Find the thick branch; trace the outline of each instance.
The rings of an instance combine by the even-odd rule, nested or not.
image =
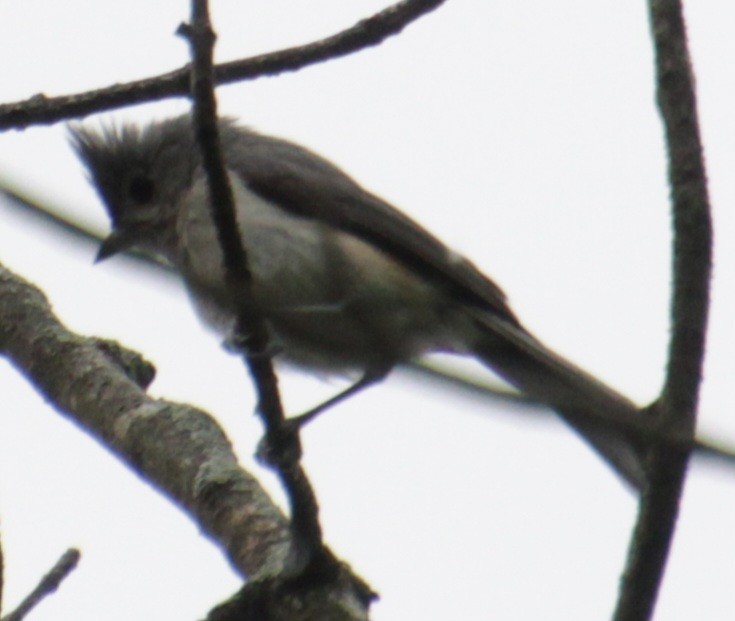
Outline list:
[[[209,415],[190,406],[149,398],[97,345],[96,340],[73,334],[58,322],[41,292],[0,265],[0,350],[55,408],[72,419],[114,452],[138,474],[152,483],[189,513],[209,536],[221,544],[231,562],[244,576],[255,577],[278,572],[285,559],[290,538],[286,520],[253,477],[240,468],[224,433]]]
[[[282,588],[281,574],[287,566],[292,538],[286,520],[255,479],[240,467],[222,430],[208,414],[191,406],[149,398],[98,345],[98,341],[71,333],[57,320],[40,290],[19,278],[0,264],[0,350],[11,362],[58,411],[69,417],[112,451],[140,476],[151,483],[185,510],[212,539],[219,544],[233,565],[252,584],[266,585],[257,592],[273,595],[270,610],[284,610],[284,615],[272,619],[309,619],[326,618],[349,621],[366,618],[367,602],[374,596],[367,586],[343,564],[335,580],[315,591],[306,589],[298,592]]]
[[[404,0],[328,38],[308,44],[215,66],[215,80],[218,85],[296,70],[310,65],[347,55],[368,47],[378,45],[389,37],[400,33],[405,26],[441,5],[445,0]],[[23,128],[33,124],[50,124],[66,119],[85,116],[92,113],[112,110],[123,106],[175,97],[187,97],[190,92],[190,65],[177,70],[151,78],[67,96],[47,97],[41,93],[26,100],[0,105],[0,129]]]

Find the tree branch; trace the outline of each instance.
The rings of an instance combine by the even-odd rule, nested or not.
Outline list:
[[[278,568],[288,550],[289,536],[286,520],[253,477],[241,469],[226,437],[215,421],[207,414],[190,406],[150,398],[97,345],[96,340],[73,334],[58,322],[42,292],[0,265],[0,350],[55,408],[73,420],[109,448],[138,474],[152,483],[193,516],[207,534],[222,544],[232,564],[245,576],[257,577],[261,567]]]
[[[322,40],[308,44],[218,65],[214,69],[215,82],[219,85],[297,70],[310,65],[341,57],[381,43],[389,37],[399,33],[411,22],[439,7],[446,0],[404,0],[385,9],[345,30]],[[77,94],[55,97],[38,94],[26,100],[0,105],[0,130],[12,128],[21,129],[33,124],[50,124],[66,119],[84,116],[125,106],[170,98],[188,96],[190,91],[190,66],[186,65],[174,71],[154,77]]]
[[[80,558],[80,552],[76,549],[70,547],[57,561],[54,565],[33,590],[12,613],[2,618],[2,621],[22,621],[43,599],[57,590],[61,583],[76,567]]]
[[[668,431],[691,438],[694,434],[708,313],[712,237],[710,211],[697,117],[694,84],[687,48],[685,27],[680,0],[648,0],[655,46],[658,102],[665,127],[669,161],[669,181],[672,189],[674,236],[674,287],[672,301],[672,328],[666,382],[656,408],[659,424]],[[648,620],[653,611],[673,536],[690,452],[660,445],[651,449],[649,486],[644,490],[615,616],[616,621]]]
[[[236,217],[235,201],[221,150],[213,73],[213,55],[215,36],[210,21],[207,0],[193,0],[191,25],[182,24],[178,32],[189,40],[192,52],[191,89],[193,104],[193,125],[209,187],[209,206],[224,260],[225,278],[237,316],[234,339],[253,380],[258,396],[258,410],[265,424],[268,462],[275,470],[287,494],[291,507],[291,526],[294,544],[291,557],[292,565],[286,572],[295,575],[313,568],[314,563],[324,564],[319,573],[337,565],[336,561],[324,548],[315,493],[300,462],[301,447],[298,429],[287,425],[269,352],[269,337],[265,322],[252,297],[252,278]]]
[[[320,598],[313,592],[283,594],[278,578],[287,566],[292,539],[287,521],[254,477],[241,468],[223,431],[208,414],[189,405],[149,398],[97,344],[96,340],[70,333],[55,317],[41,291],[0,265],[0,350],[54,408],[71,419],[113,452],[135,472],[162,492],[188,513],[211,539],[218,543],[236,570],[253,584],[266,585],[280,600],[274,610],[307,610],[313,619],[326,618],[350,621],[367,618],[367,602],[375,595],[345,564],[341,564],[339,577],[329,584],[320,586]],[[275,616],[273,620],[307,618],[295,616]]]

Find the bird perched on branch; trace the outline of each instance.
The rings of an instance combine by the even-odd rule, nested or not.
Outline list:
[[[363,379],[328,403],[332,403],[384,377],[395,365],[430,352],[450,352],[474,357],[530,398],[550,406],[578,431],[626,481],[639,488],[644,484],[643,454],[632,439],[614,425],[605,425],[605,415],[613,421],[635,416],[639,409],[630,401],[552,351],[525,330],[508,305],[503,291],[475,266],[384,200],[369,192],[330,162],[302,147],[222,120],[219,124],[221,148],[234,195],[239,231],[252,275],[252,294],[280,357],[305,368],[329,372],[358,371]],[[238,313],[226,282],[222,254],[208,202],[208,186],[189,115],[139,126],[126,125],[98,132],[83,128],[71,129],[73,146],[86,166],[111,219],[113,231],[100,247],[99,260],[133,247],[164,257],[181,275],[204,321],[228,338]]]

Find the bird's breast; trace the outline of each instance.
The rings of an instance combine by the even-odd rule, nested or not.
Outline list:
[[[455,350],[451,337],[452,307],[434,286],[416,275],[412,270],[373,246],[355,236],[314,220],[292,215],[249,190],[239,179],[232,176],[238,223],[251,274],[254,298],[272,332],[273,344],[292,362],[321,370],[336,371],[388,368],[398,362],[431,350]],[[225,283],[222,255],[207,204],[203,184],[196,184],[184,203],[178,228],[181,271],[203,320],[226,337],[230,337],[235,315]]]

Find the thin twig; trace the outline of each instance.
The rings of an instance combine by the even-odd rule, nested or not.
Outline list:
[[[21,603],[14,611],[2,619],[2,621],[22,621],[28,613],[40,603],[43,599],[57,590],[63,580],[75,569],[81,556],[79,550],[70,548],[60,557],[50,571],[44,576],[36,587]]]
[[[322,40],[308,44],[214,66],[214,79],[218,85],[275,75],[287,71],[295,71],[310,65],[337,58],[383,42],[387,38],[401,32],[403,28],[423,15],[439,7],[446,0],[405,0],[383,10],[345,30]],[[20,129],[33,124],[51,124],[65,119],[76,118],[125,106],[175,97],[187,97],[190,92],[190,66],[188,65],[171,72],[154,77],[71,95],[52,97],[38,94],[26,100],[0,105],[0,130],[12,128]]]
[[[672,334],[669,350],[669,361],[664,389],[656,407],[659,423],[670,432],[689,437],[694,435],[697,402],[703,361],[708,309],[712,237],[710,211],[697,117],[694,84],[687,48],[684,19],[680,0],[649,0],[650,19],[655,44],[658,103],[665,127],[669,162],[669,182],[672,190],[674,235],[674,287],[672,301]],[[651,450],[649,484],[643,494],[614,620],[619,621],[644,621],[652,616],[673,536],[690,452],[660,445]]]
[[[37,224],[53,227],[55,237],[66,236],[74,243],[82,245],[91,244],[98,246],[104,241],[105,235],[71,216],[58,206],[53,206],[33,196],[32,192],[4,179],[0,179],[0,195],[5,196],[8,200],[0,201],[0,207],[6,207],[28,216]],[[171,274],[175,271],[160,256],[135,250],[127,250],[124,255],[139,261],[149,267],[154,266]]]
[[[659,445],[685,452],[694,452],[697,456],[707,458],[725,464],[731,468],[735,467],[735,448],[723,444],[712,438],[693,438],[690,433],[663,428],[648,416],[632,417],[614,417],[608,412],[592,410],[584,412],[585,418],[596,421],[599,425],[623,433],[642,445],[655,446]],[[532,411],[545,415],[554,414],[547,405],[533,400],[519,393],[501,389],[490,384],[486,381],[479,381],[460,374],[446,365],[428,365],[420,361],[406,368],[412,373],[440,382],[449,386],[483,398],[496,400],[514,406],[523,407],[523,416]]]

